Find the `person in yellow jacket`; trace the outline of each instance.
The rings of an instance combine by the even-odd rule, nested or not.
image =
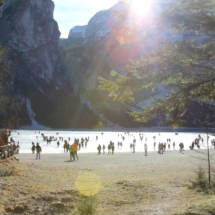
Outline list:
[[[73,157],[75,161],[75,157],[76,157],[78,161],[78,155],[77,154],[78,148],[78,144],[74,143],[72,146],[73,152]]]

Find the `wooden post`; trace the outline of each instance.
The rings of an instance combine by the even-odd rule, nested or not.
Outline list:
[[[14,154],[13,144],[12,146],[11,144],[11,156],[15,155]]]

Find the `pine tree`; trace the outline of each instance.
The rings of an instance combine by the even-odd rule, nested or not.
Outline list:
[[[136,121],[147,122],[152,119],[155,115],[161,114],[165,114],[170,124],[175,127],[182,126],[184,121],[183,117],[187,111],[188,105],[194,101],[200,104],[205,105],[215,101],[215,27],[215,2],[212,0],[166,0],[156,4],[154,8],[154,18],[151,24],[151,28],[171,34],[171,37],[166,37],[157,49],[144,55],[139,60],[133,60],[127,67],[132,75],[131,77],[127,77],[119,75],[115,82],[108,81],[100,77],[99,80],[100,84],[98,89],[109,91],[109,96],[116,100],[123,102],[135,103],[134,93],[139,90],[155,90],[157,85],[161,84],[166,86],[170,92],[163,98],[155,98],[151,99],[148,106],[143,108],[143,112],[132,111],[130,114]],[[122,16],[118,15],[119,19],[123,27],[127,21],[125,14]],[[140,34],[140,30],[134,26],[133,30],[133,34]],[[124,40],[126,41],[126,32],[122,26],[122,32]],[[129,10],[129,6],[126,5],[124,13]]]

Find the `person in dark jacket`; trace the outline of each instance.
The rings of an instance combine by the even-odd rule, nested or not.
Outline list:
[[[101,145],[99,144],[97,148],[98,152],[98,155],[102,154],[101,153]]]
[[[35,152],[35,148],[36,150],[34,142],[32,142],[32,146],[31,151],[32,149],[32,154],[36,153]]]
[[[40,159],[41,157],[40,156],[41,151],[42,153],[42,149],[40,145],[39,144],[38,142],[35,148],[36,148],[36,159]]]

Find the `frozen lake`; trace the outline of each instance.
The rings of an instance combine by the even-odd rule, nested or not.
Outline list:
[[[78,139],[89,137],[89,141],[86,148],[81,148],[78,153],[97,152],[97,148],[98,144],[105,145],[106,147],[106,153],[107,151],[107,147],[111,140],[115,145],[115,152],[130,152],[130,145],[133,141],[135,138],[136,140],[135,152],[144,152],[144,143],[147,143],[148,147],[148,151],[154,151],[154,142],[156,142],[156,151],[159,142],[166,143],[168,144],[167,139],[171,139],[170,144],[172,151],[173,147],[173,143],[174,141],[176,146],[175,149],[178,150],[179,148],[179,142],[184,142],[185,150],[189,149],[190,144],[198,137],[199,133],[203,139],[203,143],[206,143],[206,133],[201,133],[179,132],[177,136],[172,132],[160,132],[162,133],[154,132],[129,132],[129,134],[124,132],[112,132],[104,131],[102,136],[102,132],[94,131],[85,131],[51,130],[19,130],[15,131],[12,131],[11,136],[15,141],[16,145],[19,140],[20,149],[20,153],[31,153],[32,142],[36,143],[40,143],[43,153],[64,153],[63,146],[65,142],[59,140],[59,137],[63,137],[63,140],[68,140],[70,136],[70,144],[72,144],[75,138]],[[49,144],[45,141],[43,141],[43,137],[41,135],[42,132],[46,136],[53,136],[57,138],[57,140],[53,141]],[[123,145],[121,149],[118,149],[118,142],[122,142]],[[211,143],[211,140],[215,138],[214,136],[209,136],[209,143]],[[57,141],[58,141],[60,141],[60,144],[59,148],[57,147]],[[144,137],[141,142],[140,135]],[[126,139],[123,142],[122,136]],[[96,140],[96,136],[98,136],[98,140]],[[155,136],[155,139],[152,138]]]

